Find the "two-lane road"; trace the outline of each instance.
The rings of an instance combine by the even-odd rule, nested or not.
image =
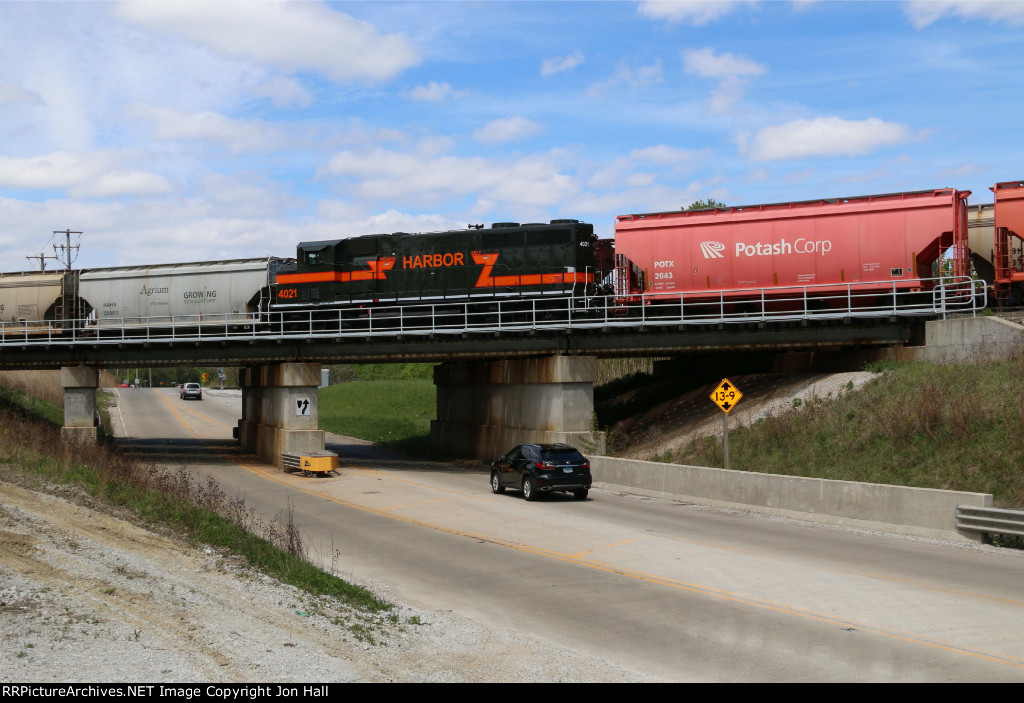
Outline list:
[[[185,464],[201,475],[213,475],[227,492],[242,494],[250,506],[271,519],[291,505],[313,555],[352,579],[386,583],[399,598],[424,609],[456,612],[496,629],[519,628],[551,644],[552,657],[566,647],[630,669],[673,680],[785,681],[1024,681],[1024,559],[1019,553],[859,533],[664,500],[651,500],[596,490],[583,503],[561,495],[530,504],[514,493],[492,495],[483,465],[410,460],[359,442],[338,439],[328,447],[339,453],[343,469],[332,479],[286,474],[239,453],[229,438],[239,415],[237,394],[208,392],[203,402],[181,401],[175,391],[122,389],[119,403],[126,445],[157,462]]]

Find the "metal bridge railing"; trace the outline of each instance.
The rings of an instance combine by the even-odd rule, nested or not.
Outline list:
[[[976,314],[988,304],[985,283],[965,277],[924,280],[919,290],[901,290],[896,282],[764,288],[673,295],[649,294],[622,299],[599,297],[494,298],[470,302],[438,302],[409,305],[380,305],[370,308],[342,308],[316,307],[301,311],[243,314],[209,314],[151,318],[106,318],[64,321],[0,323],[0,350],[5,346],[92,344],[123,344],[315,338],[358,338],[401,335],[460,335],[466,333],[509,333],[538,330],[676,327],[912,316],[944,317],[950,313]]]

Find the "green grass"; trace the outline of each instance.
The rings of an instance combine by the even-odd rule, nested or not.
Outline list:
[[[430,423],[436,413],[436,393],[432,380],[375,380],[353,381],[321,389],[319,399],[319,420],[321,429],[337,434],[390,444],[403,449],[422,452],[430,450]]]
[[[1024,506],[1024,356],[1008,360],[973,364],[943,365],[914,362],[887,365],[880,376],[861,390],[835,398],[817,398],[782,416],[766,418],[749,427],[730,429],[730,469],[907,486],[990,493],[998,505]],[[703,438],[670,454],[675,463],[705,466],[722,466],[724,452],[720,438]]]
[[[62,427],[64,415],[63,407],[39,398],[23,390],[0,385],[0,404],[9,408],[16,408],[29,415],[35,416],[47,423],[56,427]]]
[[[305,557],[303,542],[290,517],[280,523],[266,524],[239,500],[229,499],[212,480],[205,484],[197,484],[184,468],[174,472],[159,470],[121,455],[105,444],[74,444],[61,441],[58,425],[25,412],[21,398],[8,399],[6,393],[0,393],[5,402],[0,402],[0,480],[71,496],[84,496],[115,511],[135,516],[141,523],[169,528],[191,542],[222,548],[245,560],[250,566],[278,580],[297,587],[314,596],[331,596],[370,616],[393,608],[390,604],[375,597],[369,590],[349,583],[311,564]]]

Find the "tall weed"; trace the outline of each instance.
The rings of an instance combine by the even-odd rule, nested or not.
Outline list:
[[[894,365],[859,392],[813,403],[781,416],[768,418],[752,426],[730,430],[730,468],[743,470],[901,485],[992,493],[998,505],[1024,507],[1024,359],[1016,358],[973,364],[947,365],[908,363]],[[674,455],[676,463],[722,466],[721,438],[692,442]]]
[[[212,478],[199,483],[184,466],[174,470],[142,463],[105,444],[63,442],[59,426],[33,418],[21,409],[0,404],[0,480],[60,493],[74,499],[98,502],[148,523],[168,528],[196,542],[229,549],[266,574],[316,595],[331,595],[372,613],[392,608],[365,589],[323,572],[305,559],[305,548],[290,509],[267,523],[239,499],[229,498]]]

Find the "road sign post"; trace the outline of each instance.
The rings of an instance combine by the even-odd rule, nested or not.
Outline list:
[[[723,434],[724,464],[723,468],[729,469],[729,460],[728,413],[732,410],[742,397],[744,395],[727,379],[723,379],[709,397],[723,412]]]

